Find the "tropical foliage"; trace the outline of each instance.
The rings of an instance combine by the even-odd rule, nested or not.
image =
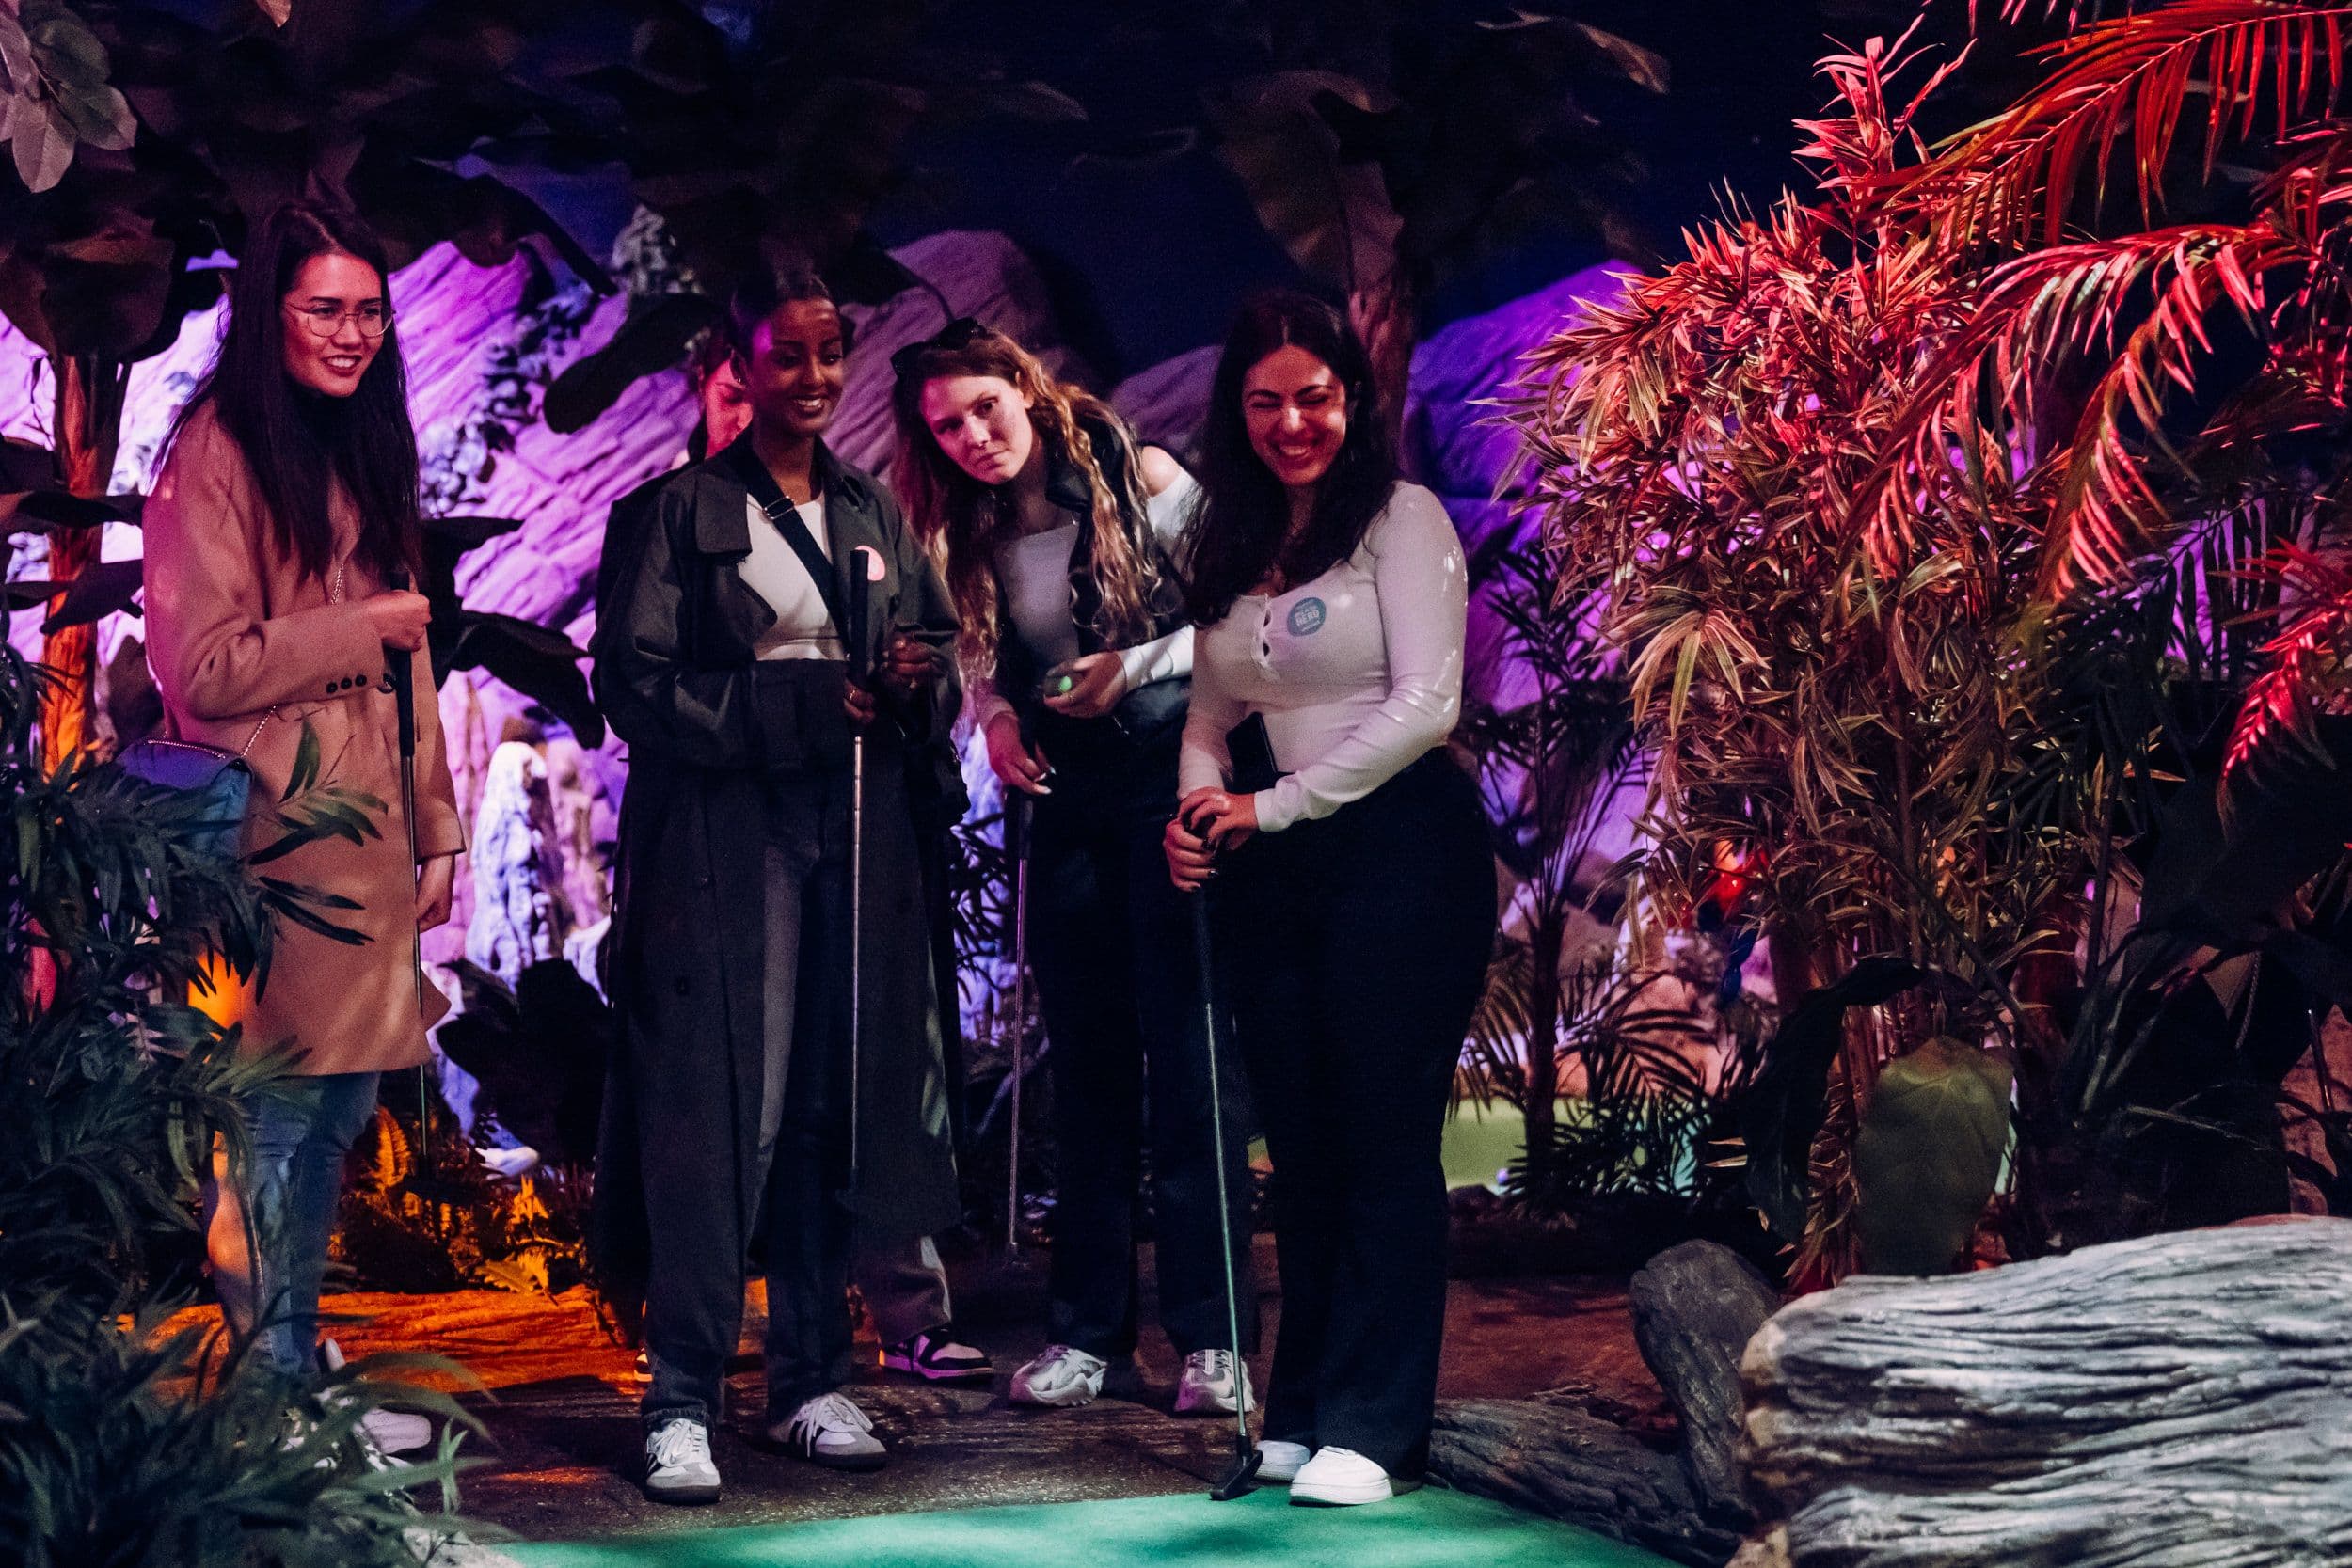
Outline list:
[[[182,999],[217,967],[249,976],[267,960],[269,901],[235,860],[219,853],[212,804],[76,757],[55,770],[39,762],[34,734],[44,675],[0,645],[0,801],[15,850],[0,881],[0,1085],[12,1123],[0,1147],[0,1555],[38,1568],[125,1560],[209,1564],[413,1563],[420,1516],[370,1464],[355,1425],[388,1395],[461,1420],[445,1398],[386,1386],[396,1366],[365,1361],[310,1386],[278,1377],[241,1352],[194,1331],[164,1332],[163,1317],[189,1287],[173,1261],[195,1249],[194,1191],[219,1149],[231,1172],[246,1158],[241,1101],[270,1092],[277,1067],[236,1053],[236,1039]],[[405,1480],[445,1482],[454,1475],[453,1440]]]
[[[1950,1261],[1994,1190],[2013,1130],[2020,1180],[2004,1240],[2028,1250],[2165,1220],[2191,1171],[2226,1146],[2279,1173],[2255,1207],[2285,1196],[2270,1087],[2310,1047],[2336,984],[2306,886],[2342,856],[2341,833],[2280,828],[2328,793],[2324,714],[2341,631],[2327,554],[2342,477],[2341,147],[2329,114],[2343,69],[2339,8],[2258,0],[2187,0],[2091,24],[2054,45],[2049,77],[2014,108],[1930,153],[1912,127],[1945,70],[1893,96],[1911,58],[1878,42],[1824,62],[1840,107],[1805,128],[1819,191],[1695,231],[1688,256],[1537,355],[1519,405],[1562,596],[1602,612],[1654,759],[1640,894],[1668,922],[1692,918],[1734,864],[1789,1011],[1747,1117],[1751,1189],[1816,1272]],[[2255,1030],[2246,963],[2296,998]],[[2224,1041],[2193,1050],[2187,1011],[2209,1006]],[[2134,201],[2116,214],[2108,168],[2128,150]],[[2186,201],[2198,220],[2157,224],[2167,203]],[[2196,99],[2200,145],[2180,135]]]

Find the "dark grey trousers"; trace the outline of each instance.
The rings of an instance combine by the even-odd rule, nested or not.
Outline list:
[[[769,1317],[763,1348],[770,1420],[781,1419],[807,1399],[841,1386],[850,1372],[851,1331],[846,1298],[852,1242],[852,1218],[838,1191],[848,1170],[850,905],[848,780],[806,777],[771,784],[765,856],[766,897],[764,1052],[758,1158],[766,1175],[762,1237]],[[682,1255],[656,1216],[644,1331],[653,1377],[641,1408],[648,1427],[681,1414],[710,1423],[719,1409],[725,1365],[741,1328],[744,1259]],[[723,1135],[724,1117],[714,1115],[713,1136]]]

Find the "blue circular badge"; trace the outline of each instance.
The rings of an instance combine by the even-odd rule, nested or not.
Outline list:
[[[1288,626],[1292,635],[1301,637],[1309,636],[1318,631],[1325,623],[1327,614],[1324,602],[1318,597],[1307,597],[1294,605],[1288,614]]]

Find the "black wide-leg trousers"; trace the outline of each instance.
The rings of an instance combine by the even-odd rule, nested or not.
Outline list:
[[[1439,1147],[1450,1085],[1496,932],[1496,887],[1484,815],[1472,781],[1443,753],[1434,753],[1331,816],[1256,836],[1232,856],[1216,884],[1218,956],[1271,1156],[1281,1306],[1263,1433],[1267,1438],[1351,1449],[1400,1478],[1419,1478],[1425,1465],[1444,1323],[1448,1216]]]
[[[1191,911],[1169,879],[1161,839],[1174,808],[1175,736],[1161,745],[1094,758],[1048,740],[1054,793],[1035,801],[1027,870],[1029,954],[1050,1047],[1057,1170],[1049,1290],[1049,1331],[1053,1339],[1111,1361],[1134,1351],[1137,1336],[1136,1216],[1149,1133],[1160,1321],[1179,1354],[1230,1347],[1222,1249],[1232,1241],[1245,1354],[1256,1347],[1258,1317],[1250,1254],[1246,1092],[1240,1063],[1230,1054],[1219,1062],[1227,1140],[1216,1148],[1209,1102],[1209,1061]],[[1231,1210],[1219,1225],[1216,1160],[1225,1160]]]

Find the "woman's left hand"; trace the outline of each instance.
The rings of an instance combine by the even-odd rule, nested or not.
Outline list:
[[[430,931],[447,923],[452,914],[455,854],[446,854],[427,859],[420,868],[417,886],[417,925],[420,931]]]
[[[1057,669],[1073,683],[1065,691],[1043,698],[1046,706],[1058,714],[1078,719],[1094,719],[1111,711],[1127,693],[1123,664],[1116,653],[1100,652],[1084,656]]]
[[[1258,829],[1258,817],[1254,793],[1234,794],[1216,787],[1201,787],[1189,792],[1180,802],[1177,815],[1189,830],[1216,851],[1223,854],[1241,847]]]
[[[937,655],[932,648],[902,632],[893,637],[877,670],[881,684],[893,695],[902,700],[911,700],[921,694],[935,678]]]

